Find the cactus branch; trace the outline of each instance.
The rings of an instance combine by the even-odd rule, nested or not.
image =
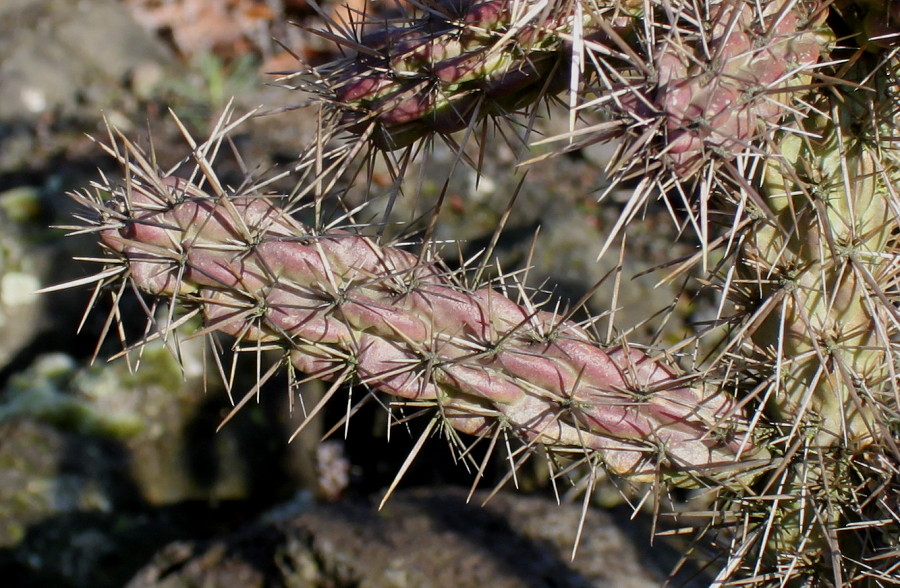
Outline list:
[[[488,287],[466,288],[438,263],[338,227],[318,234],[282,211],[275,196],[260,196],[247,189],[234,193],[212,182],[197,183],[144,168],[123,188],[102,187],[115,195],[108,203],[84,196],[99,215],[96,226],[102,241],[134,286],[149,294],[166,298],[177,308],[200,308],[207,331],[234,336],[238,346],[266,345],[282,348],[285,359],[298,371],[327,380],[360,384],[402,399],[435,406],[446,426],[476,436],[501,434],[568,453],[576,452],[595,455],[611,473],[637,480],[666,479],[689,485],[734,474],[736,458],[765,457],[765,450],[754,445],[738,404],[726,393],[680,375],[638,349],[622,346],[603,350],[584,328],[551,312],[528,309]],[[132,151],[131,161],[151,160]]]

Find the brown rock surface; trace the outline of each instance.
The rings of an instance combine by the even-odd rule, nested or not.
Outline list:
[[[481,507],[487,494],[479,491],[468,505],[463,490],[443,488],[406,491],[393,496],[379,512],[373,504],[347,502],[315,507],[295,517],[210,542],[177,542],[164,549],[129,583],[128,588],[173,588],[203,586],[255,588],[265,586],[392,588],[490,587],[495,588],[543,587],[598,587],[640,588],[662,585],[666,549],[659,545],[650,550],[646,533],[638,532],[640,539],[630,538],[627,527],[603,510],[591,509],[586,513],[583,534],[576,558],[569,559],[581,511],[580,504],[557,504],[550,499],[502,492]]]

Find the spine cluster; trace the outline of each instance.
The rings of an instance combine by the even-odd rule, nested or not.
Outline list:
[[[701,15],[691,3],[674,2],[663,19],[639,2],[598,3],[487,0],[468,3],[460,15],[437,12],[406,26],[386,27],[363,36],[359,44],[366,49],[354,57],[325,67],[324,84],[338,112],[341,126],[390,151],[435,134],[447,134],[464,129],[489,116],[502,116],[568,90],[603,105],[620,123],[615,129],[591,134],[589,141],[613,136],[635,136],[642,146],[655,143],[667,170],[686,179],[714,158],[730,161],[760,138],[766,137],[790,109],[792,91],[809,83],[812,70],[833,38],[823,23],[827,13],[818,3],[770,1],[758,3],[716,1],[705,4]],[[591,70],[572,76],[573,43],[590,55]],[[577,87],[580,77],[587,90]]]
[[[889,190],[893,175],[870,142],[861,137],[842,137],[834,121],[812,116],[806,122],[807,137],[794,134],[783,137],[780,145],[784,160],[770,160],[766,174],[767,202],[775,218],[761,224],[743,247],[744,263],[739,267],[742,280],[758,284],[757,292],[771,309],[754,330],[753,341],[776,355],[779,365],[787,366],[773,406],[775,417],[797,423],[800,415],[821,444],[859,448],[883,437],[886,432],[872,416],[872,391],[893,385],[890,333],[894,332],[895,311],[883,302],[893,295],[897,270],[892,240],[898,229],[896,211],[891,209]],[[853,117],[853,98],[834,105],[839,118]]]
[[[786,106],[794,89],[809,83],[812,70],[831,37],[822,24],[827,13],[814,5],[773,0],[761,4],[741,2],[712,2],[706,7],[709,13],[702,28],[688,35],[690,42],[675,36],[668,37],[656,50],[655,69],[658,76],[655,103],[664,121],[666,152],[673,171],[681,175],[693,174],[712,158],[731,160],[769,133],[786,114]]]

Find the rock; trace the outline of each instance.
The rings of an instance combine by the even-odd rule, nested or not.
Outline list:
[[[148,343],[140,357],[141,369],[133,373],[123,359],[104,366],[81,368],[69,355],[44,354],[28,369],[11,377],[0,397],[0,572],[5,585],[92,588],[121,586],[160,546],[182,536],[223,524],[210,514],[219,504],[241,505],[239,509],[265,508],[298,481],[285,472],[285,432],[273,415],[260,414],[258,406],[240,415],[217,436],[214,431],[228,400],[213,386],[208,397],[203,395],[202,339],[180,343],[184,372],[160,342]]]
[[[266,586],[390,588],[471,587],[641,588],[658,586],[666,579],[661,556],[665,548],[636,543],[608,512],[592,509],[587,512],[577,557],[570,561],[572,546],[582,513],[580,504],[559,504],[541,497],[501,492],[483,507],[477,506],[489,496],[479,491],[467,505],[465,492],[457,488],[430,488],[395,493],[380,512],[373,504],[349,501],[313,508],[291,519],[246,529],[235,535],[206,542],[177,542],[167,547],[128,584],[128,588],[180,588],[204,586],[252,588]]]
[[[65,148],[59,136],[51,139],[57,146],[47,144],[45,133],[36,133],[34,127],[85,116],[90,120],[98,120],[100,111],[109,109],[121,95],[129,74],[143,63],[166,63],[172,59],[164,45],[136,24],[123,5],[115,0],[18,0],[11,2],[4,0],[0,13],[0,171],[37,167],[34,159],[38,152]]]
[[[73,586],[87,586],[86,580],[96,581],[104,557],[120,549],[111,533],[100,533],[95,522],[105,518],[114,527],[114,511],[134,502],[127,484],[122,484],[122,473],[127,467],[127,459],[114,444],[57,428],[22,414],[0,421],[0,549],[0,568],[8,585],[27,586],[37,578],[67,577]]]
[[[241,436],[259,434],[246,418],[237,420],[235,425],[216,436],[215,427],[225,399],[213,390],[214,400],[211,404],[203,394],[202,340],[181,344],[184,373],[165,346],[157,343],[147,345],[142,352],[140,369],[132,373],[127,361],[118,361],[108,366],[79,369],[73,360],[62,354],[41,356],[30,369],[13,377],[4,393],[0,411],[0,423],[20,419],[31,419],[54,426],[63,433],[69,432],[116,443],[127,458],[127,477],[144,504],[155,506],[169,505],[191,500],[235,500],[249,497],[252,481],[248,476],[251,467],[244,455]]]
[[[71,113],[87,88],[105,84],[111,90],[122,83],[129,72],[141,63],[165,61],[169,58],[165,49],[134,22],[121,3],[113,0],[90,0],[73,3],[66,0],[20,0],[9,5],[5,2],[2,14],[10,17],[0,21],[0,121],[32,119],[46,112]]]

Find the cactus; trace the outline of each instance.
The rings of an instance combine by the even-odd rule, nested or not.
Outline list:
[[[900,581],[897,562],[900,533],[900,406],[895,357],[900,318],[896,310],[900,205],[896,189],[900,163],[895,153],[898,59],[891,47],[895,8],[891,2],[682,2],[487,0],[454,6],[429,2],[421,14],[341,41],[358,54],[286,78],[315,97],[324,114],[321,134],[293,169],[299,187],[290,195],[267,194],[265,179],[229,190],[215,177],[213,157],[234,125],[222,123],[208,143],[192,146],[195,168],[182,176],[155,168],[154,159],[120,136],[107,148],[127,170],[125,186],[104,183],[76,197],[92,212],[87,224],[108,252],[98,286],[128,283],[189,316],[203,316],[203,334],[229,334],[240,348],[281,350],[279,368],[332,382],[326,401],[344,384],[362,384],[433,414],[422,439],[439,430],[457,448],[467,439],[518,440],[522,459],[540,448],[587,463],[592,484],[599,468],[635,482],[703,489],[707,502],[698,537],[721,550],[717,582],[765,585],[879,585]],[[566,313],[543,311],[514,279],[488,284],[449,269],[428,239],[413,251],[365,233],[365,227],[328,225],[320,213],[326,195],[340,199],[339,182],[378,154],[404,150],[411,159],[439,136],[463,155],[470,138],[489,150],[487,125],[508,121],[526,143],[541,106],[563,97],[571,130],[537,142],[562,145],[531,159],[530,164],[600,141],[621,141],[610,170],[613,187],[640,177],[601,255],[653,197],[664,198],[681,224],[695,227],[698,255],[676,263],[670,279],[697,271],[699,285],[721,294],[721,313],[711,327],[665,351],[600,340]],[[706,358],[681,367],[678,352],[695,343]],[[237,410],[256,395],[258,387],[235,405]],[[311,224],[298,219],[309,208]]]
[[[583,452],[602,462],[609,471],[636,480],[672,479],[687,483],[715,475],[718,467],[732,471],[738,453],[766,455],[748,439],[739,408],[729,394],[680,378],[639,350],[623,347],[603,350],[582,327],[555,314],[522,306],[490,288],[468,289],[434,266],[399,248],[381,246],[369,238],[339,229],[317,234],[290,217],[269,198],[246,194],[217,197],[184,180],[171,176],[134,180],[128,193],[117,192],[115,213],[97,199],[102,243],[120,257],[122,269],[139,290],[199,308],[208,329],[234,336],[241,345],[267,344],[284,348],[284,361],[300,372],[338,383],[359,383],[402,399],[435,406],[441,424],[474,436],[510,435],[528,444],[543,445],[564,453]]]
[[[801,561],[806,565],[845,545],[851,553],[861,547],[840,536],[839,528],[860,515],[858,488],[884,486],[864,500],[881,501],[881,516],[892,517],[896,507],[896,381],[893,342],[896,312],[892,302],[897,276],[895,235],[899,229],[894,189],[898,171],[896,155],[880,138],[892,132],[893,92],[883,78],[876,78],[865,93],[842,93],[821,97],[815,105],[819,113],[807,117],[801,124],[805,134],[784,133],[777,139],[780,157],[769,158],[761,181],[772,218],[758,222],[743,243],[737,279],[754,291],[747,302],[754,307],[748,334],[758,360],[778,366],[780,372],[768,376],[766,414],[783,423],[789,440],[805,457],[792,460],[776,479],[800,499],[788,506],[785,519],[772,532],[772,546],[790,555],[784,561]],[[871,73],[872,61],[863,59],[845,71],[846,80],[860,79]],[[835,584],[859,580],[870,572],[856,569],[861,578],[841,577],[841,566],[834,567]]]
[[[434,133],[449,133],[466,128],[470,122],[511,111],[535,101],[558,85],[565,57],[559,32],[563,29],[569,11],[564,7],[492,0],[473,4],[456,16],[450,6],[438,7],[434,14],[410,26],[378,30],[363,37],[359,43],[367,49],[356,57],[328,66],[327,90],[338,107],[341,128],[369,136],[379,148],[398,149]]]

